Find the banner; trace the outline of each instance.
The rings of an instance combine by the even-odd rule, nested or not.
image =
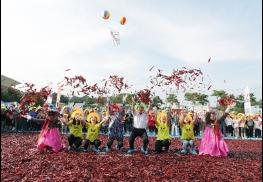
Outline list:
[[[251,109],[250,96],[250,92],[248,87],[246,87],[244,91],[244,108],[245,114],[251,113]]]

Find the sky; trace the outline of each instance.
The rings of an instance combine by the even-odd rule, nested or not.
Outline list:
[[[23,82],[29,82],[41,86],[51,82],[55,85],[67,75],[83,75],[89,81],[95,83],[110,75],[116,74],[122,76],[132,85],[134,90],[144,89],[149,83],[150,69],[153,65],[167,73],[171,73],[173,69],[179,69],[184,66],[188,68],[200,68],[207,77],[207,82],[211,82],[212,86],[211,90],[216,89],[223,89],[230,93],[241,94],[246,86],[260,98],[262,98],[262,2],[258,0],[165,0],[100,0],[96,1],[92,0],[2,0],[1,5],[1,74]],[[120,35],[120,46],[115,45],[110,34],[110,30],[118,31]],[[108,10],[111,16],[107,21],[102,18],[104,10]],[[126,17],[127,21],[125,25],[120,25],[119,21],[122,16]],[[157,89],[156,94],[165,95]],[[205,91],[204,94],[211,94],[211,91]],[[182,95],[182,91],[177,91],[178,95]],[[211,56],[211,63],[207,62]],[[171,90],[175,93],[175,87]],[[71,68],[69,72],[64,71]]]

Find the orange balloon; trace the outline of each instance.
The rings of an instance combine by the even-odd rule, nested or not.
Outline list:
[[[124,17],[122,17],[120,21],[120,24],[123,25],[126,23],[126,18]]]

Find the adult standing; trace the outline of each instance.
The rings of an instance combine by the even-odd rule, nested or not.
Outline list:
[[[251,116],[248,116],[246,122],[247,130],[247,134],[248,138],[252,138],[253,136],[254,125],[255,125],[253,120]]]

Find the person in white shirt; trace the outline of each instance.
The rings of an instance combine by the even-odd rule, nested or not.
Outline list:
[[[145,154],[149,154],[148,153],[147,147],[149,142],[146,129],[147,129],[148,125],[148,115],[150,108],[151,104],[150,103],[148,107],[146,112],[146,108],[145,105],[142,103],[137,104],[136,110],[135,112],[134,103],[134,96],[132,99],[132,113],[134,117],[133,124],[133,129],[129,138],[129,145],[130,147],[128,151],[128,154],[132,154],[134,151],[134,142],[137,137],[141,137],[143,140],[143,147],[141,147],[141,151]]]
[[[262,121],[261,117],[257,116],[259,117],[255,117],[254,120],[255,126],[254,124],[255,130],[255,138],[261,138],[262,134],[261,136],[262,130]]]
[[[232,136],[233,136],[233,121],[230,115],[227,113],[227,116],[225,120],[226,126],[226,132]]]
[[[233,122],[234,132],[235,138],[239,138],[239,127],[240,121],[237,116],[233,116]]]

